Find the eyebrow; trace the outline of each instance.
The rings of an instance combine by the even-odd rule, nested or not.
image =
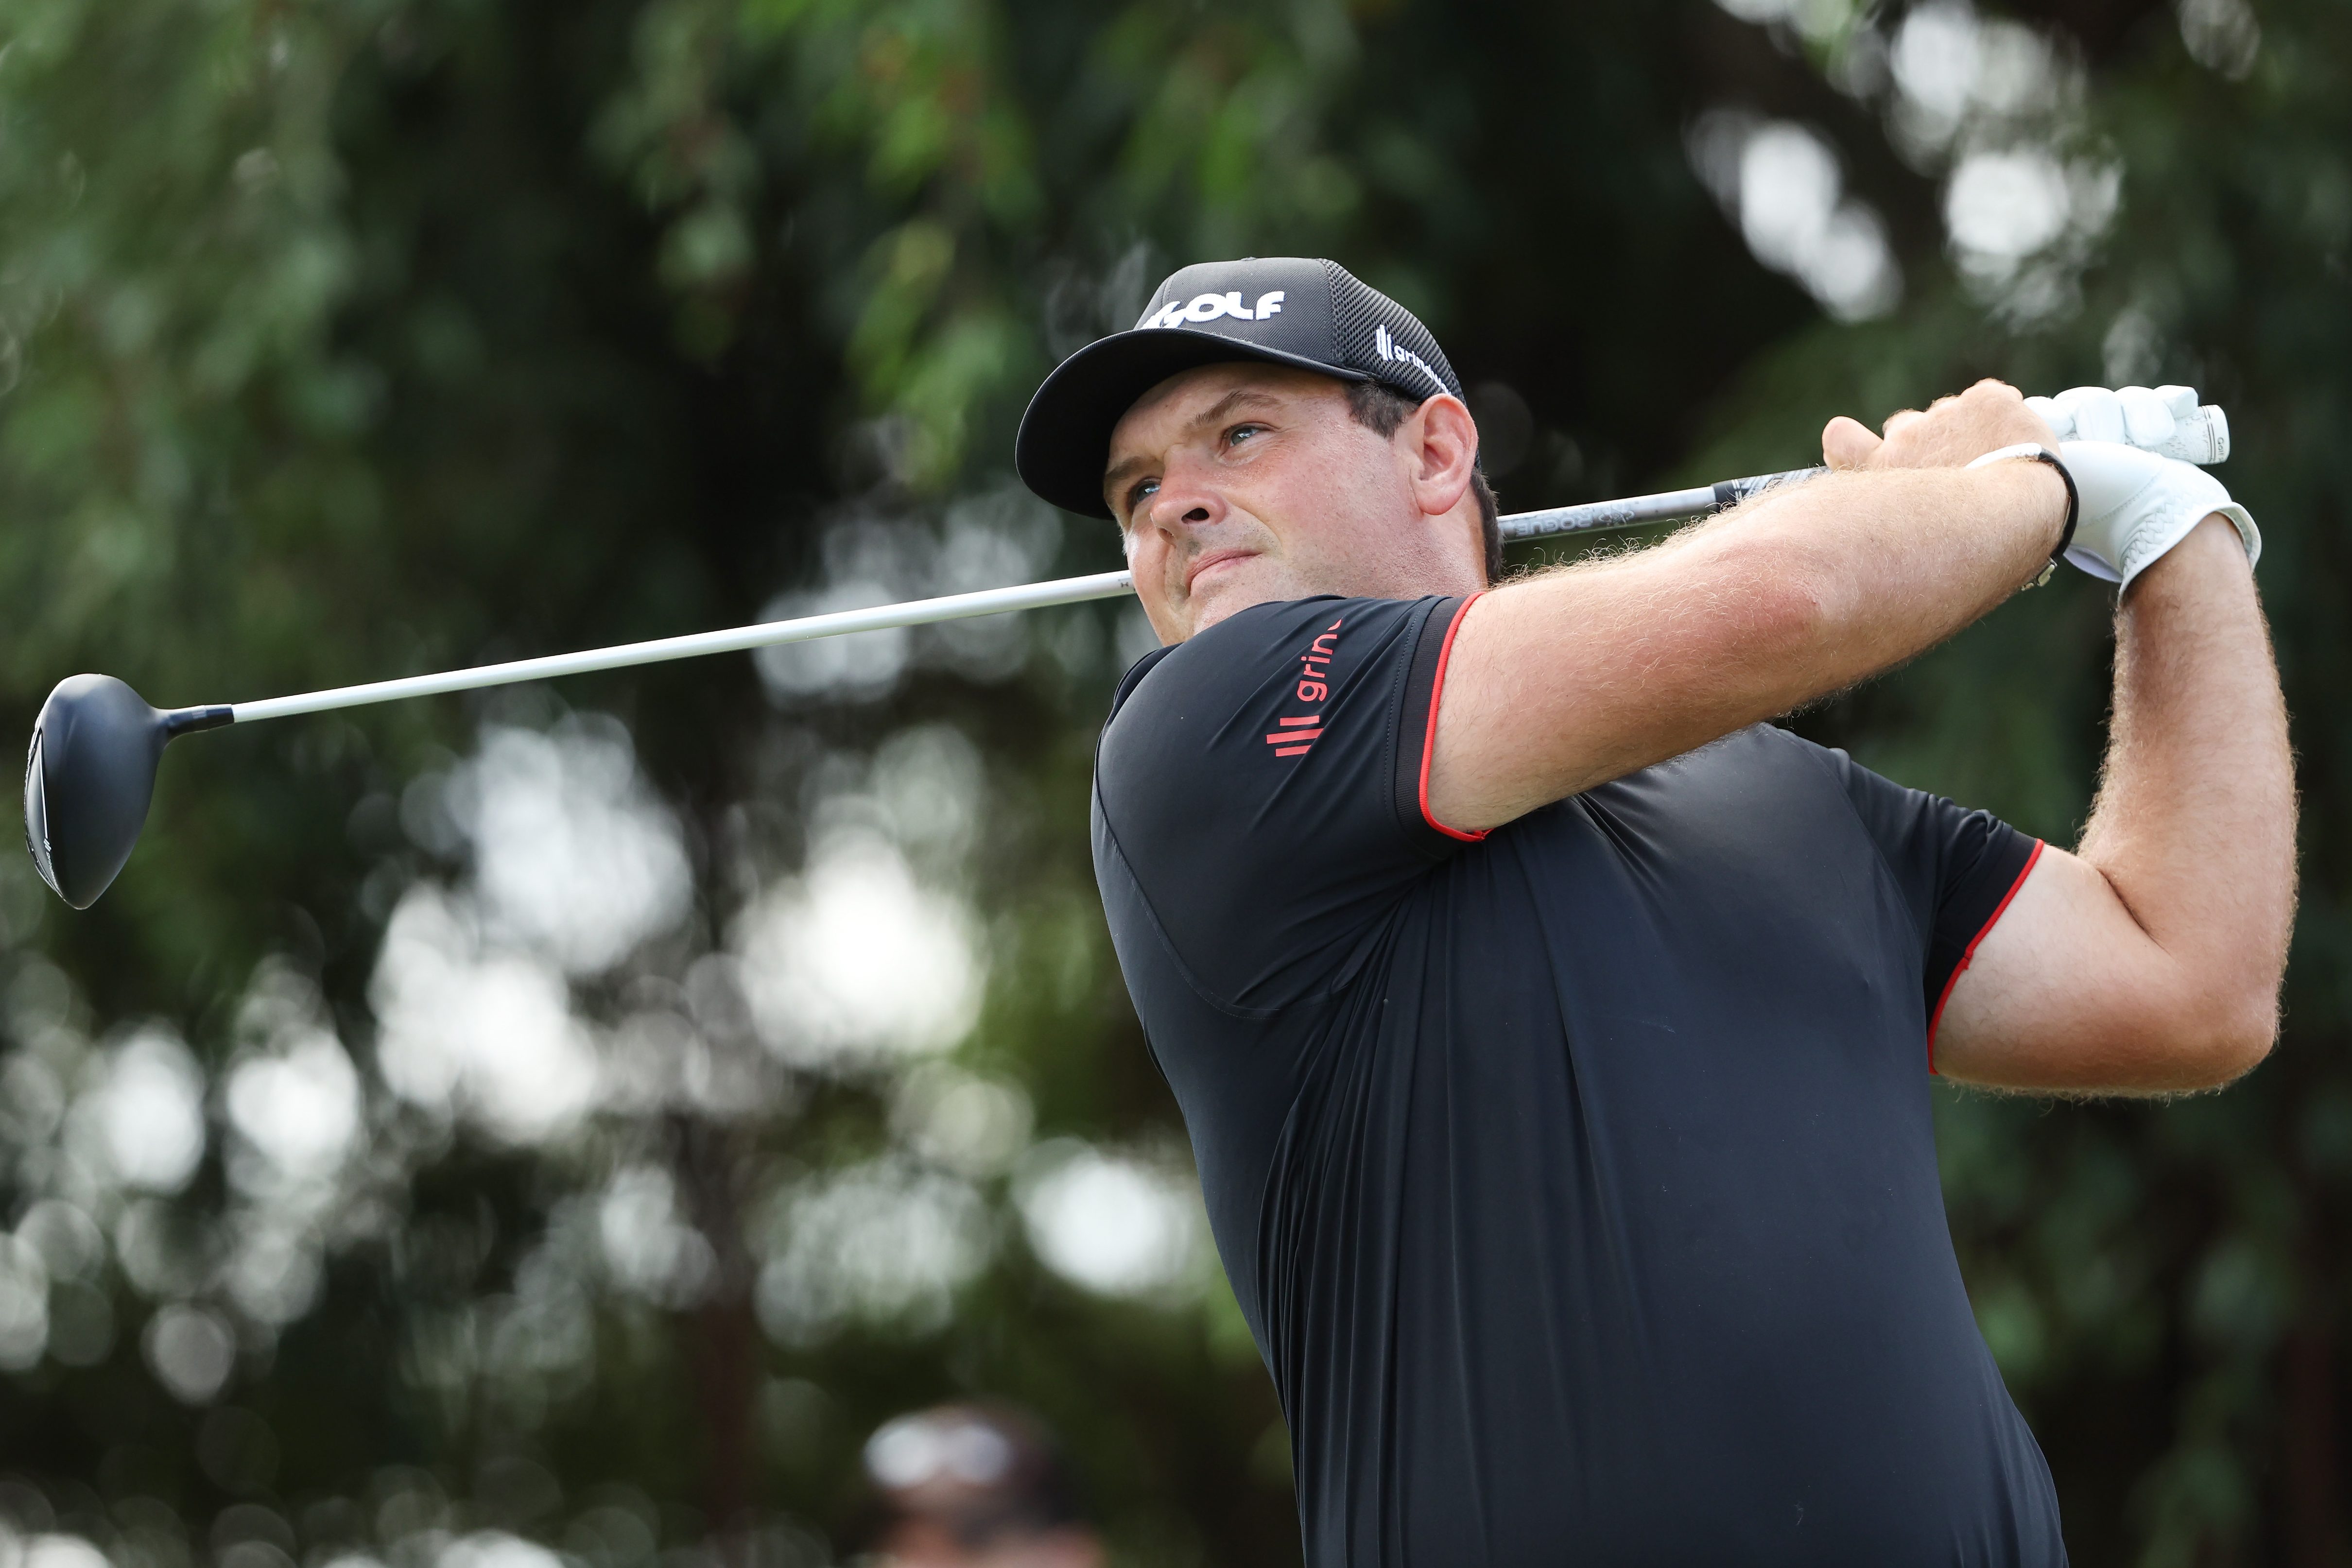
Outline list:
[[[1185,424],[1184,431],[1188,433],[1216,424],[1238,410],[1251,406],[1279,407],[1280,399],[1265,392],[1245,387],[1233,390]],[[1106,474],[1103,482],[1104,497],[1116,515],[1118,507],[1115,497],[1130,474],[1151,465],[1147,457],[1131,457],[1113,465]]]

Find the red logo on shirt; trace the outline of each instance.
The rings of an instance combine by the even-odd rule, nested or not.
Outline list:
[[[1336,647],[1336,636],[1344,616],[1315,638],[1308,651],[1301,656],[1301,674],[1296,685],[1296,698],[1304,705],[1321,705],[1329,694],[1328,667]],[[1277,757],[1305,756],[1323,732],[1320,713],[1277,716],[1277,730],[1264,737]]]

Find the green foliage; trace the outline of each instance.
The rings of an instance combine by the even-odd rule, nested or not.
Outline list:
[[[2229,1095],[2171,1106],[1943,1105],[1953,1227],[1986,1333],[2052,1454],[2081,1562],[2322,1561],[2342,1549],[2343,1206],[2352,1166],[2346,843],[2342,511],[2329,459],[2347,423],[2350,23],[2333,0],[2274,0],[2245,57],[2224,3],[2073,16],[2091,43],[2028,111],[1926,145],[1868,60],[1903,16],[1808,5],[1763,30],[1706,5],[1119,5],[994,0],[20,0],[0,24],[0,682],[22,728],[57,677],[100,668],[165,703],[233,699],[751,619],[775,605],[848,602],[1109,564],[1111,541],[1042,511],[1008,485],[1010,431],[1054,359],[1131,319],[1162,271],[1213,254],[1332,253],[1424,312],[1475,388],[1496,476],[1514,508],[1798,462],[1832,411],[1876,414],[1991,372],[2042,391],[2104,377],[2191,380],[2231,408],[2305,762],[2306,891],[2280,1058]],[[716,661],[211,736],[173,747],[145,844],[97,910],[71,916],[16,862],[0,868],[0,1364],[13,1529],[69,1529],[142,1565],[361,1552],[419,1563],[504,1531],[610,1568],[668,1552],[814,1563],[851,1544],[864,1434],[910,1404],[986,1390],[1030,1402],[1060,1427],[1123,1562],[1295,1562],[1286,1444],[1263,1370],[1194,1228],[1180,1131],[1118,986],[1085,859],[1089,741],[1134,624],[1087,608],[793,662]],[[2071,580],[1802,723],[1880,767],[2063,840],[2088,805],[2104,701],[2105,607]],[[1895,237],[1906,302],[1880,319],[1834,326],[1747,252],[1690,167],[1693,122],[1727,104],[1822,124]],[[1937,192],[1970,137],[2000,131],[2119,178],[2117,204],[2000,277],[1946,263]],[[1059,1252],[1052,1215],[1084,1179],[1126,1193],[1168,1243],[1126,1276]]]

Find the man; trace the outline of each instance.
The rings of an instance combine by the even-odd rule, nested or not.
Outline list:
[[[1103,1543],[1077,1509],[1075,1487],[1048,1434],[1034,1418],[1005,1405],[988,1403],[941,1405],[893,1418],[872,1434],[864,1451],[865,1468],[880,1506],[872,1560],[878,1568],[1102,1568]]]
[[[1189,1124],[1221,1253],[1288,1415],[1311,1563],[2062,1563],[2048,1471],[1976,1331],[1940,1208],[1927,1076],[2046,1093],[2162,1093],[2221,1085],[2268,1051],[2291,910],[2294,811],[2283,709],[2250,570],[2252,522],[2200,471],[2115,445],[2048,453],[2053,433],[2013,390],[1989,382],[1871,433],[1840,418],[1823,434],[1830,476],[1770,494],[1656,549],[1491,587],[1500,559],[1473,425],[1449,363],[1418,320],[1331,263],[1278,258],[1187,267],[1165,282],[1140,326],[1077,353],[1049,378],[1023,423],[1021,473],[1049,501],[1118,519],[1140,599],[1164,643],[1123,681],[1098,749],[1094,822],[1099,883],[1129,991]],[[2097,808],[2074,853],[1888,781],[1764,722],[1929,648],[2038,577],[2067,544],[2074,559],[2124,580],[2111,744]]]

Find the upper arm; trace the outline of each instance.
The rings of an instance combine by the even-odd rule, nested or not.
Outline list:
[[[1935,1035],[1935,1065],[1948,1078],[1992,1087],[2076,1093],[2164,1093],[2215,1087],[2245,1071],[2260,1059],[2268,1039],[2252,1039],[2240,1019],[2146,932],[2105,877],[2091,863],[2061,850],[2045,847],[2005,911],[1982,937],[1951,988]]]
[[[1808,649],[1819,626],[1818,607],[1801,573],[1778,569],[1767,552],[1718,539],[1704,551],[1661,548],[1603,563],[1573,567],[1490,591],[1469,605],[1448,658],[1431,759],[1427,805],[1433,819],[1466,831],[1488,829],[1557,800],[1683,752],[1793,706],[1815,690]]]

